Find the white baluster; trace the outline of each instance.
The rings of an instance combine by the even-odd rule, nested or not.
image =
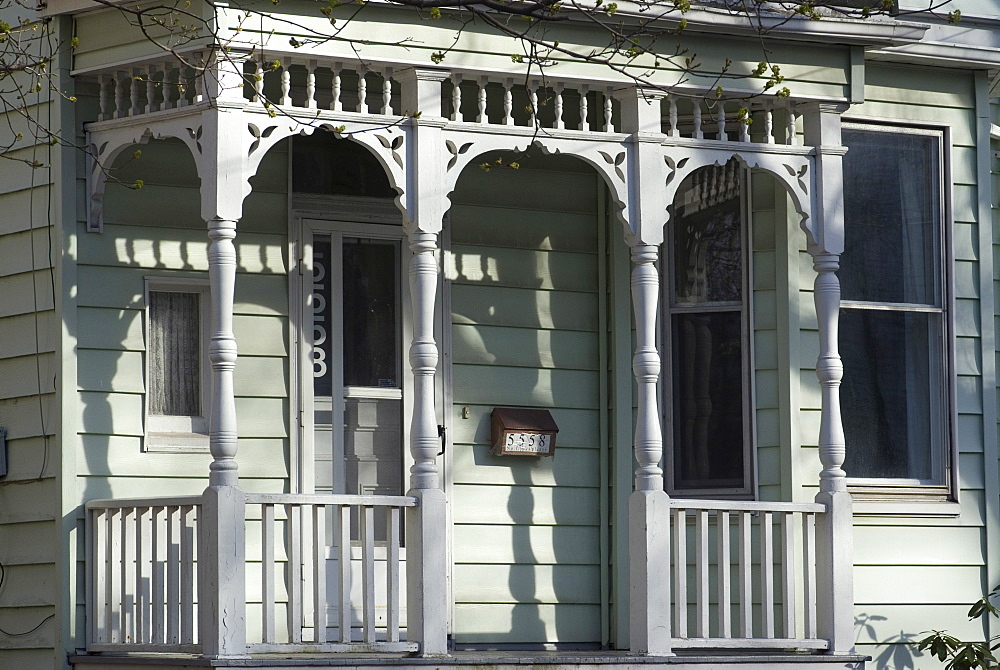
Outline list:
[[[385,68],[383,72],[382,97],[382,108],[381,113],[385,115],[392,115],[393,111],[391,103],[392,87],[392,68]]]
[[[514,124],[514,119],[512,114],[513,104],[512,88],[513,84],[513,79],[508,78],[503,81],[504,91],[504,100],[503,107],[504,111],[503,124],[509,126]]]
[[[717,533],[718,601],[717,608],[718,612],[719,636],[723,638],[731,637],[731,609],[732,603],[731,580],[730,539],[730,513],[726,510],[720,510],[717,515]]]
[[[775,144],[773,116],[773,104],[769,101],[765,104],[764,113],[764,125],[765,143],[770,144]]]
[[[317,66],[317,60],[309,60],[306,66],[307,70],[306,83],[306,108],[313,109],[317,108],[317,105],[315,97],[316,91],[316,85],[315,70]]]
[[[161,109],[171,109],[177,106],[177,100],[178,94],[177,87],[177,83],[174,79],[175,74],[179,76],[178,70],[166,64],[164,68],[164,72],[162,82],[162,100]]]
[[[488,124],[487,105],[487,94],[486,87],[489,80],[485,77],[480,77],[478,81],[477,102],[477,107],[478,111],[477,116],[477,122],[483,124]]]
[[[695,139],[703,139],[704,137],[702,126],[702,113],[701,100],[697,99],[692,100],[693,108],[693,122],[694,126],[693,137]]]
[[[718,103],[717,119],[718,121],[718,135],[717,139],[721,141],[728,141],[728,135],[726,132],[726,116],[725,103],[721,99]]]
[[[133,68],[129,77],[129,101],[130,103],[129,116],[136,116],[142,113],[142,106],[140,105],[139,94],[143,71],[138,68]]]
[[[669,132],[670,136],[675,137],[680,137],[680,132],[678,126],[678,117],[677,100],[675,96],[671,95],[668,96],[669,104],[669,121],[670,125]]]
[[[368,71],[363,65],[357,72],[358,76],[358,83],[357,90],[358,102],[356,112],[365,114],[369,112],[367,101],[367,83],[366,78]]]
[[[145,113],[152,113],[155,109],[154,101],[155,99],[155,85],[154,76],[156,72],[155,66],[149,66],[146,70],[145,76],[146,78],[146,98]]]
[[[613,123],[613,89],[609,88],[604,92],[604,104],[603,108],[604,114],[604,132],[614,132],[615,130]]]
[[[762,624],[761,637],[770,638],[775,638],[774,597],[774,563],[773,540],[773,517],[771,512],[766,511],[761,513],[760,526],[760,572]]]
[[[281,95],[279,104],[283,106],[289,106],[293,103],[290,94],[291,88],[290,69],[292,64],[291,59],[286,58],[282,60],[282,67],[280,83],[281,89]]]
[[[676,638],[688,638],[688,618],[687,607],[688,603],[687,588],[687,554],[686,547],[687,531],[686,510],[682,508],[675,509],[672,522],[673,534],[673,553],[675,593],[674,598],[674,610],[673,633]]]
[[[326,643],[327,623],[326,577],[327,573],[326,556],[327,545],[325,537],[327,505],[313,505],[313,583],[314,641],[317,645]]]
[[[189,86],[193,97],[191,101],[195,104],[202,102],[206,99],[205,90],[205,82],[207,75],[207,71],[205,67],[205,61],[201,52],[195,52],[193,55],[195,66],[191,72],[191,76],[189,80]]]
[[[738,552],[739,626],[739,637],[746,638],[752,637],[753,625],[752,570],[752,521],[750,512],[744,511],[739,513],[738,528]]]
[[[263,97],[263,80],[264,72],[260,62],[253,60],[252,65],[253,70],[251,74],[252,89],[251,92],[251,102],[260,103]]]
[[[707,510],[700,509],[695,512],[695,550],[696,570],[695,574],[696,596],[696,637],[703,638],[709,637],[710,614],[709,590],[710,586],[709,567],[708,514]],[[717,557],[718,562],[722,561],[721,557]]]
[[[114,96],[113,83],[113,79],[110,75],[104,74],[99,77],[99,107],[100,111],[98,120],[107,120],[113,117],[113,112],[109,112],[109,89],[112,88],[110,94]]]
[[[124,118],[127,114],[126,93],[127,89],[126,84],[127,74],[122,72],[118,72],[115,78],[115,118]]]
[[[537,84],[528,84],[529,90],[529,101],[530,113],[529,126],[536,127],[538,123],[538,105]]]
[[[787,115],[786,118],[786,134],[787,132],[786,144],[791,145],[798,145],[798,138],[796,132],[796,116],[794,103],[790,100],[788,100],[786,106]]]
[[[336,63],[332,69],[333,74],[332,81],[332,92],[331,111],[343,111],[341,96],[342,94],[342,81],[341,77],[342,67],[342,63]]]
[[[788,638],[795,638],[795,581],[796,563],[795,559],[794,542],[795,535],[794,524],[798,513],[787,512],[782,515],[782,541],[781,545],[782,587],[783,637]]]
[[[563,117],[563,93],[564,85],[561,83],[556,83],[553,88],[554,92],[554,111],[555,115],[553,127],[556,129],[564,129],[565,127]]]
[[[262,619],[263,643],[275,643],[276,623],[274,616],[275,602],[275,518],[274,504],[263,504],[262,509],[262,577]]]
[[[737,120],[739,121],[740,141],[743,142],[750,142],[750,137],[749,130],[751,119],[748,109],[746,118]]]
[[[375,635],[376,631],[375,622],[376,617],[375,606],[375,551],[374,508],[370,505],[364,505],[361,509],[359,523],[362,554],[362,641],[369,645],[375,644]]]
[[[589,88],[587,84],[581,85],[579,90],[580,96],[580,103],[579,107],[580,113],[580,125],[579,129],[582,131],[589,131],[590,129],[588,116],[589,112],[588,107],[588,98]]]
[[[464,121],[461,109],[462,99],[461,85],[462,75],[458,73],[453,73],[452,78],[452,93],[451,98],[452,108],[451,121]]]

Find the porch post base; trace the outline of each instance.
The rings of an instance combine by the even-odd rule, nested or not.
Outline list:
[[[448,604],[446,582],[447,569],[446,552],[446,499],[443,490],[434,489],[413,489],[406,494],[418,499],[417,505],[406,509],[407,635],[408,640],[419,644],[419,656],[447,656],[447,622]]]
[[[200,520],[199,555],[199,635],[202,641],[204,658],[248,658],[246,638],[245,561],[245,499],[243,491],[237,486],[209,486],[203,494],[202,515]]]
[[[629,499],[630,623],[630,652],[637,655],[660,656],[673,656],[671,647],[669,559],[670,553],[670,499],[663,490],[633,491]]]
[[[817,613],[820,637],[829,640],[829,654],[850,654],[854,647],[853,541],[852,499],[848,490],[836,491],[820,491],[814,501],[827,505],[827,513],[819,515],[817,521],[817,579],[820,606]]]

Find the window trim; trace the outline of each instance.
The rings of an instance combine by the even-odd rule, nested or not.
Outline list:
[[[743,299],[738,304],[734,301],[673,304],[673,298],[676,276],[674,269],[674,202],[670,206],[670,218],[667,226],[660,266],[661,288],[660,334],[661,368],[661,414],[663,429],[663,453],[661,464],[664,474],[664,488],[670,497],[748,500],[754,500],[757,496],[756,394],[753,345],[754,319],[752,300],[754,292],[752,238],[752,169],[737,161],[741,179],[741,227]],[[672,320],[674,315],[696,313],[700,312],[736,312],[741,313],[743,426],[743,454],[744,462],[743,485],[738,487],[696,488],[675,488],[674,445],[675,440],[674,413]],[[713,165],[707,165],[702,168],[718,167]]]
[[[210,339],[209,329],[210,303],[210,285],[208,279],[156,276],[145,276],[144,281],[144,296],[143,311],[145,344],[144,359],[145,391],[143,395],[143,410],[144,430],[143,449],[147,452],[183,453],[188,452],[209,452],[209,427],[211,395],[211,369],[207,354],[207,346]],[[164,416],[151,414],[149,408],[149,387],[153,378],[148,351],[150,332],[150,294],[155,292],[199,293],[199,351],[201,379],[200,416]]]
[[[913,502],[926,504],[932,502],[957,503],[959,489],[957,461],[958,457],[958,412],[954,314],[956,310],[953,234],[953,186],[951,156],[952,143],[950,127],[943,125],[905,123],[895,120],[864,116],[845,117],[841,128],[851,130],[936,137],[938,141],[939,237],[940,252],[937,283],[940,289],[940,306],[917,303],[889,303],[841,300],[840,310],[848,309],[940,314],[941,359],[944,369],[935,403],[945,405],[938,418],[946,424],[937,432],[940,438],[932,438],[932,443],[938,439],[945,440],[932,457],[941,459],[940,480],[925,481],[913,478],[864,478],[847,476],[848,489],[856,499],[870,505]]]

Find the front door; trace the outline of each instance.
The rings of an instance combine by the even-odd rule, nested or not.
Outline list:
[[[408,299],[401,279],[403,263],[400,226],[335,222],[304,219],[301,232],[305,268],[311,268],[311,276],[304,276],[302,295],[307,297],[303,330],[312,335],[306,347],[311,366],[311,383],[303,378],[303,396],[311,395],[312,427],[303,439],[304,455],[311,451],[312,468],[303,468],[303,489],[317,493],[363,495],[400,495],[404,492],[406,459],[405,439],[408,396],[403,373],[404,310]],[[361,572],[360,547],[352,547],[351,584],[354,636],[360,639]],[[338,622],[338,553],[332,546],[328,554],[328,622]],[[375,546],[385,543],[385,522],[376,518]],[[376,593],[385,593],[385,569],[376,569]],[[360,541],[357,518],[351,518],[351,542]],[[384,603],[377,609],[378,623],[386,623]],[[400,621],[405,623],[405,608]]]

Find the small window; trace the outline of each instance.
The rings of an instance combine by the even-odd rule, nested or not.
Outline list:
[[[847,450],[844,468],[858,493],[877,496],[887,493],[947,496],[951,415],[949,404],[948,307],[943,193],[942,138],[941,132],[872,126],[847,126],[843,132],[843,143],[850,149],[844,159],[845,249],[838,274],[842,285],[840,348],[845,370],[841,393]]]
[[[666,342],[667,435],[666,466],[668,492],[674,496],[748,497],[753,494],[751,474],[751,406],[749,375],[748,255],[746,250],[747,172],[735,159],[725,165],[702,168],[686,179],[674,199],[669,238],[670,249],[665,257],[666,319],[664,338]]]
[[[188,281],[178,282],[163,278],[146,278],[146,449],[162,451],[205,450],[208,446],[208,387],[210,383],[205,345],[207,341],[207,284]]]

